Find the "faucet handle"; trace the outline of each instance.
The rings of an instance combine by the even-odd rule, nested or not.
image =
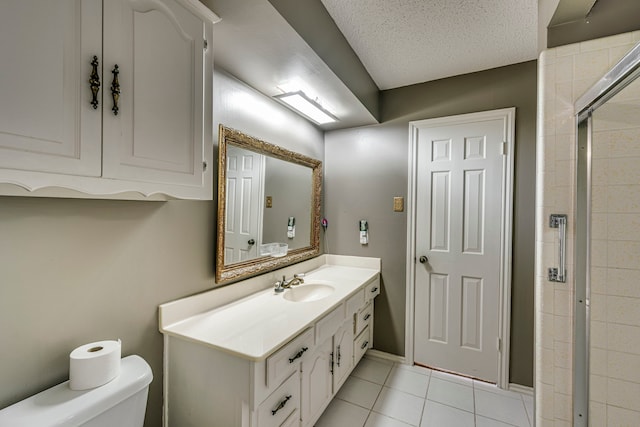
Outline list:
[[[274,286],[274,290],[276,293],[280,293],[284,291],[285,290],[284,286],[285,280],[284,276],[282,281],[277,281]]]
[[[305,273],[297,273],[299,274],[294,274],[294,278],[303,278],[305,277]]]

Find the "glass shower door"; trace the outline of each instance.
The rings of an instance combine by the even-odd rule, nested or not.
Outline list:
[[[603,78],[608,86],[590,91],[593,98],[589,104],[586,95],[577,102],[586,104],[578,116],[578,130],[576,224],[576,278],[574,372],[574,426],[603,427],[617,425],[636,425],[640,419],[640,79],[637,79],[640,53],[637,47],[622,61],[627,61],[625,67],[619,67]]]

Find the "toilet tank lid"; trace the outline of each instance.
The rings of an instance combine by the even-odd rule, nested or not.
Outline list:
[[[4,409],[0,410],[0,427],[19,426],[60,427],[68,427],[77,426],[84,423],[128,398],[147,387],[153,379],[151,368],[144,359],[136,355],[132,355],[122,359],[120,375],[105,385],[93,389],[78,391],[71,390],[68,385],[69,381],[64,382],[30,397]]]

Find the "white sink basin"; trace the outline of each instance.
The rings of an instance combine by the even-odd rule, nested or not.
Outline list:
[[[335,291],[334,287],[326,284],[314,283],[309,283],[290,288],[285,292],[283,297],[289,301],[298,302],[307,302],[320,300],[330,295]]]

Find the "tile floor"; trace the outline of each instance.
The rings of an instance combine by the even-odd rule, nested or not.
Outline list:
[[[533,397],[515,392],[503,390],[485,383],[415,366],[408,366],[368,356],[364,356],[314,427],[511,427],[531,427],[533,423]]]

